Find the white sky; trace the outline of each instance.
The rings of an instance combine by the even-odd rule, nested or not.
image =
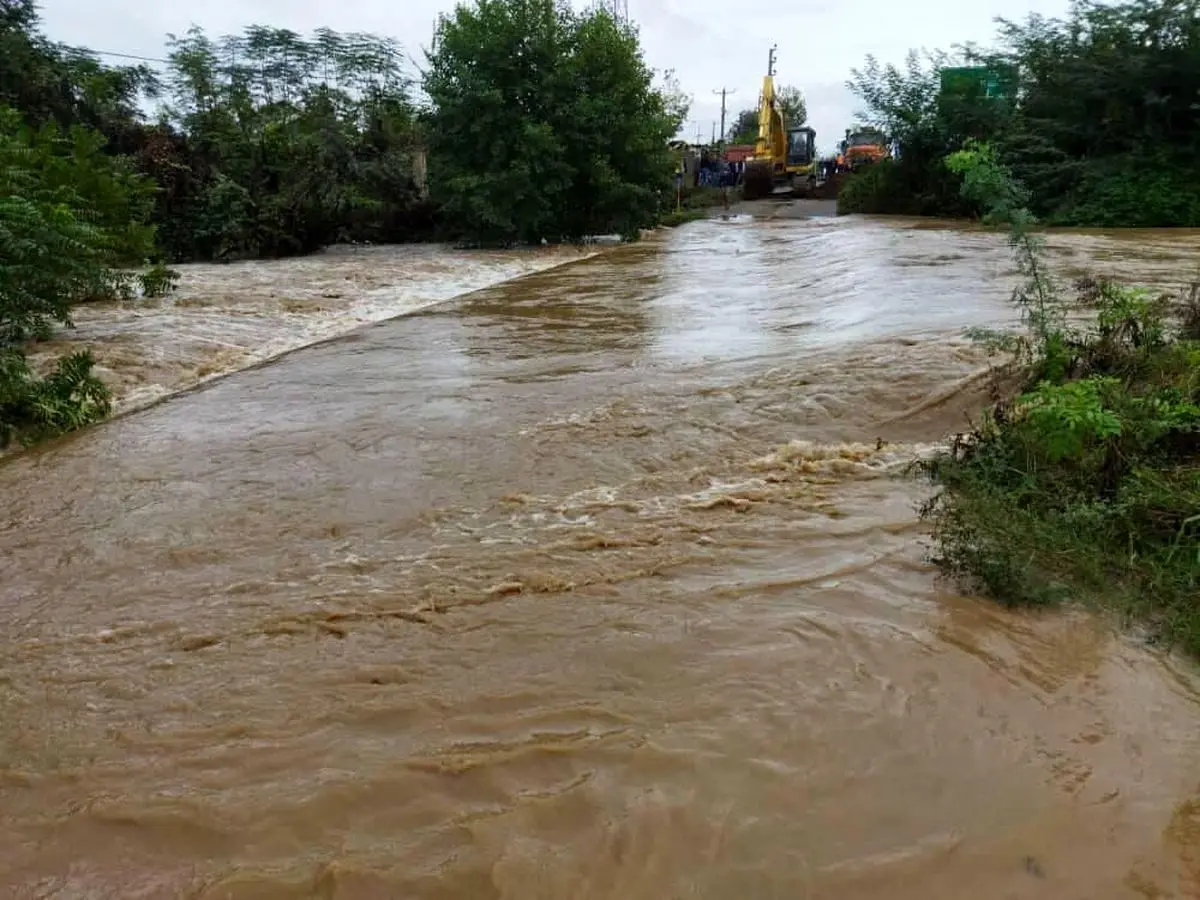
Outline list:
[[[843,84],[849,72],[871,52],[885,62],[900,62],[910,47],[948,48],[958,42],[989,43],[995,33],[994,16],[1022,19],[1032,11],[1056,17],[1066,11],[1069,0],[848,0],[794,0],[759,4],[705,0],[628,0],[630,16],[639,26],[648,61],[657,69],[674,69],[684,88],[695,97],[684,136],[694,140],[698,130],[707,139],[720,115],[720,100],[711,92],[723,86],[737,91],[729,100],[730,120],[741,107],[754,106],[772,42],[778,45],[778,82],[800,86],[807,99],[810,123],[824,152],[831,148],[854,117],[856,101]],[[453,8],[454,0],[205,0],[195,4],[140,0],[40,0],[44,29],[50,38],[99,50],[162,57],[166,32],[182,33],[195,23],[214,36],[239,31],[247,24],[263,24],[306,33],[322,25],[341,31],[368,31],[395,37],[418,62],[429,43],[437,13]]]

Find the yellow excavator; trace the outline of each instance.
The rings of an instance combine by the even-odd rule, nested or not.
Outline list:
[[[795,195],[809,196],[816,192],[818,163],[815,145],[816,130],[799,123],[789,128],[776,101],[774,78],[776,47],[770,49],[768,72],[763,80],[759,113],[759,131],[754,154],[747,159],[743,184],[743,195],[746,200],[762,199],[785,187]]]

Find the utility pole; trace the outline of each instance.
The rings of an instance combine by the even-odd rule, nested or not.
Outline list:
[[[730,90],[724,87],[719,91],[713,91],[714,94],[720,94],[721,98],[721,112],[720,129],[721,141],[725,142],[726,126],[726,102],[727,96],[734,94],[737,90]]]

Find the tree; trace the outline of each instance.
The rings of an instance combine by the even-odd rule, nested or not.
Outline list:
[[[1194,102],[1200,91],[1200,16],[1195,3],[1184,0],[1142,0],[1113,4],[1088,1],[1076,3],[1062,21],[1031,16],[1023,23],[1000,21],[999,49],[982,57],[988,64],[1017,66],[1023,74],[1018,114],[994,140],[1002,158],[1034,193],[1033,210],[1062,224],[1192,226],[1200,224],[1200,188],[1194,176],[1196,155],[1200,147],[1200,109]]]
[[[849,180],[839,194],[839,211],[925,215],[964,215],[972,211],[959,191],[961,178],[944,167],[943,158],[961,146],[961,139],[955,137],[955,119],[940,102],[940,70],[951,61],[950,54],[909,51],[904,66],[882,65],[871,55],[862,69],[852,69],[847,86],[864,104],[857,117],[865,124],[900,142],[901,153],[898,161],[885,160]]]
[[[806,102],[800,89],[793,86],[785,86],[779,88],[776,93],[776,105],[781,111],[784,123],[786,128],[793,128],[805,124],[807,120],[807,113]]]
[[[864,101],[869,121],[901,141],[900,164],[871,174],[876,196],[889,196],[887,211],[955,213],[962,201],[939,160],[973,140],[990,143],[1002,164],[1032,191],[1031,210],[1055,224],[1112,226],[1192,226],[1200,224],[1200,185],[1193,175],[1200,142],[1200,108],[1193,101],[1200,92],[1200,17],[1194,0],[1129,0],[1119,3],[1078,0],[1062,20],[1031,15],[1023,24],[1001,20],[997,44],[993,49],[964,46],[954,53],[910,54],[904,67],[882,66],[868,56],[866,67],[854,71],[848,86]],[[944,69],[950,64],[977,67],[986,77],[943,82]],[[986,82],[1008,83],[1009,90],[989,94]]]
[[[666,113],[670,119],[677,122],[675,133],[677,136],[688,116],[693,99],[692,95],[684,91],[675,75],[673,70],[667,70],[662,77],[662,83],[658,90],[663,98]]]
[[[53,121],[64,127],[79,124],[99,129],[121,149],[139,121],[138,101],[141,94],[155,94],[158,86],[154,71],[145,66],[113,67],[102,65],[90,51],[49,42],[37,32],[39,18],[34,0],[0,0],[0,104],[15,109],[28,123],[38,126]]]
[[[399,46],[390,39],[364,34],[344,35],[322,28],[310,40],[288,30],[255,26],[215,41],[195,27],[182,37],[170,36],[168,82],[171,100],[152,146],[142,157],[145,166],[164,186],[159,213],[165,245],[176,259],[223,259],[305,253],[339,240],[395,241],[410,238],[422,217],[412,162],[418,144],[415,108],[410,99]]]
[[[757,140],[759,129],[759,113],[757,108],[740,110],[729,132],[729,142],[733,144],[754,144]]]
[[[672,162],[667,143],[678,131],[687,107],[678,91],[655,89],[653,72],[645,65],[636,33],[601,10],[577,14],[565,0],[479,0],[473,6],[462,5],[440,19],[423,84],[432,104],[430,127],[430,189],[446,230],[456,237],[491,244],[569,239],[597,233],[629,233],[654,222],[671,183]]]

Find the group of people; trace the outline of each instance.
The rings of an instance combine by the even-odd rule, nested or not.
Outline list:
[[[711,154],[706,151],[701,156],[700,163],[695,173],[695,187],[735,187],[740,185],[744,170],[744,163],[729,161],[715,154]]]

